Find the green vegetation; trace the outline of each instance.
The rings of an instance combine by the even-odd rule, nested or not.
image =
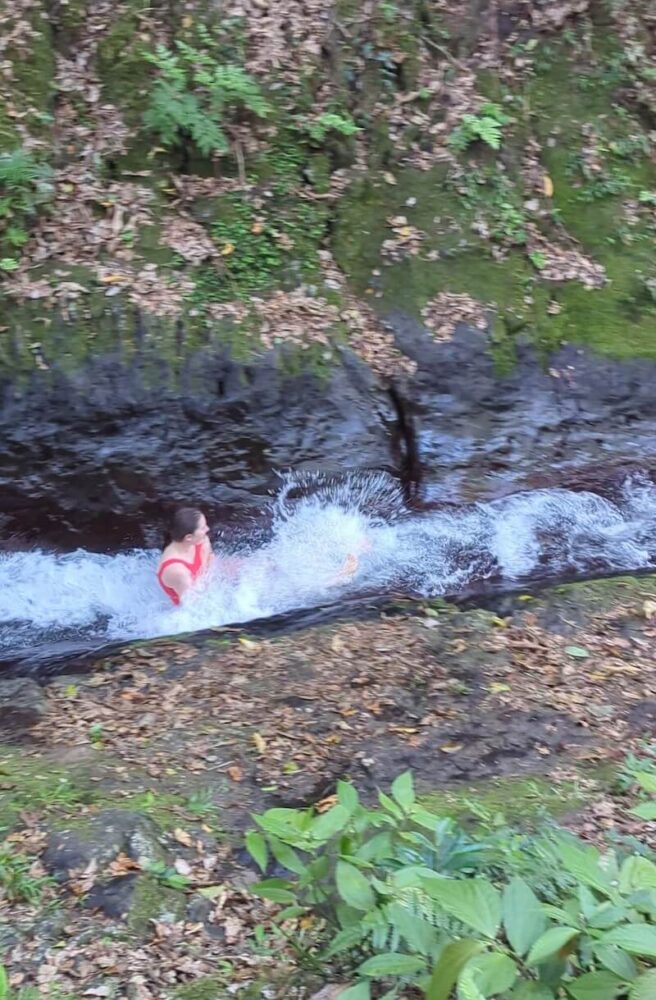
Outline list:
[[[16,256],[27,241],[29,226],[39,208],[44,206],[52,197],[53,191],[51,180],[52,172],[48,165],[40,161],[31,153],[19,147],[7,153],[0,153],[0,250],[7,254],[0,262],[0,268],[5,271],[12,271],[19,265]]]
[[[45,889],[52,881],[40,874],[33,874],[37,859],[15,850],[6,842],[0,844],[0,896],[4,896],[9,902],[23,902],[35,904],[41,901]]]
[[[416,799],[410,772],[394,781],[391,797],[379,792],[379,808],[364,808],[353,785],[338,782],[337,804],[321,815],[311,810],[274,809],[256,818],[261,831],[247,835],[247,847],[262,871],[267,871],[269,852],[291,877],[265,879],[254,887],[255,893],[284,907],[278,916],[281,935],[286,936],[285,924],[313,911],[327,928],[319,947],[297,931],[294,943],[301,964],[331,964],[340,978],[354,983],[340,995],[343,1000],[370,1000],[373,983],[380,983],[391,999],[412,985],[429,1000],[447,1000],[455,989],[459,1000],[479,1000],[500,995],[511,1000],[552,1000],[565,994],[571,1000],[612,1000],[629,992],[633,999],[651,996],[656,980],[656,865],[651,858],[621,851],[600,851],[557,829],[515,842],[513,855],[508,852],[512,837],[468,836],[451,821],[428,811]]]
[[[192,46],[180,40],[176,41],[174,50],[160,44],[154,53],[147,53],[146,58],[158,69],[158,75],[153,85],[148,108],[144,116],[144,123],[165,147],[181,150],[184,162],[183,169],[188,161],[190,143],[204,155],[227,152],[229,148],[228,131],[230,118],[238,111],[247,111],[256,117],[265,118],[271,113],[271,107],[264,97],[258,84],[240,65],[219,65],[211,54],[212,40],[207,30],[199,27],[199,38],[202,48]]]
[[[461,122],[452,132],[449,138],[449,143],[455,151],[464,152],[471,144],[481,141],[494,150],[500,150],[502,143],[504,126],[509,124],[512,119],[504,113],[500,106],[494,103],[485,103],[478,114],[464,114]]]

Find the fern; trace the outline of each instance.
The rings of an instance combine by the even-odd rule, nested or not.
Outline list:
[[[311,138],[317,142],[321,142],[329,132],[333,131],[344,136],[352,136],[361,130],[349,115],[345,115],[327,112],[319,116],[315,121],[310,123],[307,130]]]
[[[496,151],[501,148],[503,133],[503,127],[511,120],[497,104],[487,103],[482,106],[479,114],[465,114],[462,119],[460,125],[454,129],[449,138],[449,144],[457,151],[462,152],[475,142],[480,140]]]
[[[219,65],[206,49],[200,49],[182,41],[177,41],[175,52],[161,45],[146,57],[160,71],[150,95],[150,104],[144,116],[144,123],[149,130],[157,134],[162,144],[169,147],[184,146],[190,139],[202,154],[225,153],[229,146],[223,127],[224,120],[238,108],[243,108],[259,117],[267,117],[271,109],[256,81],[240,65]],[[199,34],[202,43],[208,45],[209,34],[205,31]]]

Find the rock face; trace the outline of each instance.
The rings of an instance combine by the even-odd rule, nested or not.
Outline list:
[[[325,382],[310,374],[285,378],[270,355],[250,367],[234,363],[222,355],[199,353],[192,358],[173,389],[166,372],[127,367],[114,358],[99,358],[74,377],[39,372],[28,386],[0,385],[0,493],[0,526],[7,532],[71,547],[81,543],[117,548],[123,545],[158,544],[163,515],[172,508],[186,503],[199,504],[224,523],[262,509],[277,480],[275,470],[309,467],[329,470],[390,464],[390,450],[385,418],[392,418],[389,405],[365,365],[350,359]]]
[[[41,686],[29,678],[18,678],[0,681],[0,734],[16,734],[35,725],[43,719],[47,712],[48,706],[47,699]]]
[[[65,881],[75,872],[82,872],[92,864],[100,871],[109,865],[120,853],[142,864],[162,859],[163,851],[159,843],[157,829],[149,819],[137,813],[117,809],[102,811],[85,826],[56,831],[51,834],[42,858],[45,867],[60,881]]]

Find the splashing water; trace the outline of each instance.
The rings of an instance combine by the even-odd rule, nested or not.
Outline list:
[[[116,639],[150,638],[266,617],[294,609],[307,608],[354,594],[391,591],[430,596],[453,594],[491,580],[512,586],[535,577],[550,578],[656,567],[656,486],[645,476],[629,476],[613,501],[595,493],[550,489],[521,493],[490,502],[417,513],[407,510],[397,483],[385,474],[354,474],[330,478],[317,475],[286,475],[273,505],[270,537],[256,547],[240,549],[238,572],[222,560],[221,545],[216,546],[219,557],[201,587],[191,592],[180,608],[174,608],[157,585],[155,574],[160,552],[141,550],[106,556],[82,550],[59,555],[40,550],[0,554],[0,657],[42,645],[75,641],[93,645]],[[359,567],[352,577],[339,575],[350,554],[358,554]]]

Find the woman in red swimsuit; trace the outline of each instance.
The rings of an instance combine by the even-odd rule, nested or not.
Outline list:
[[[157,577],[161,587],[175,605],[179,605],[182,597],[195,583],[201,574],[206,570],[213,558],[211,544],[209,540],[209,528],[205,517],[201,511],[191,508],[181,508],[175,512],[171,524],[170,532],[171,540],[163,551],[157,573]]]

